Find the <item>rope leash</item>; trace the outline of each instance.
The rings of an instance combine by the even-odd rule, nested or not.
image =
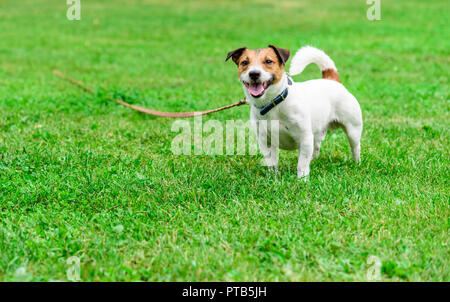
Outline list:
[[[157,111],[129,104],[119,99],[110,99],[122,105],[143,113],[155,116],[165,117],[172,118],[182,118],[198,116],[212,113],[228,109],[230,108],[247,104],[245,99],[239,101],[239,102],[218,108],[203,111],[195,112],[165,112]],[[53,70],[53,74],[77,86],[88,93],[95,94],[95,92],[91,89],[86,86],[81,82],[69,77],[57,70]]]

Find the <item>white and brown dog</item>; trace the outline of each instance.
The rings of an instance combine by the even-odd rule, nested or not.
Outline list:
[[[250,50],[245,47],[229,52],[226,61],[230,58],[237,64],[239,79],[243,86],[247,101],[251,106],[250,118],[256,129],[260,149],[265,159],[266,164],[277,172],[278,166],[278,156],[273,156],[277,149],[271,146],[271,133],[267,128],[257,126],[264,120],[269,121],[278,121],[277,128],[279,148],[287,150],[299,149],[299,157],[297,169],[297,177],[306,179],[309,174],[311,160],[318,157],[321,143],[329,129],[340,127],[344,130],[348,137],[354,161],[360,162],[360,140],[363,126],[361,110],[356,98],[340,83],[336,67],[332,60],[321,50],[308,46],[299,49],[292,60],[289,76],[300,74],[309,63],[316,63],[322,71],[322,79],[311,80],[295,84],[286,73],[284,69],[290,54],[289,50],[270,45],[264,49]]]

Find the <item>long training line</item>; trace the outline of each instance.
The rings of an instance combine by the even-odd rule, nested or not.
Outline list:
[[[143,113],[155,116],[165,117],[172,118],[182,118],[191,117],[208,114],[216,112],[247,104],[244,98],[238,102],[222,107],[203,111],[195,112],[163,112],[149,109],[138,106],[132,105],[123,101],[124,100],[110,98],[117,103]],[[57,70],[53,70],[53,73],[57,76],[77,86],[88,93],[95,94],[95,92],[81,82],[69,77]]]

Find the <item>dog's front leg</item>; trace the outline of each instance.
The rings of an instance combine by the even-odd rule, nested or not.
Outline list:
[[[277,173],[278,169],[278,154],[277,145],[274,141],[278,138],[273,136],[275,135],[272,133],[268,137],[268,125],[267,121],[261,121],[257,123],[258,143],[260,150],[264,157],[263,165],[267,166],[273,172]],[[272,128],[271,132],[275,132],[273,130]]]
[[[302,179],[303,181],[307,181],[310,171],[310,163],[312,159],[313,152],[314,146],[314,142],[313,135],[311,134],[307,134],[301,138],[300,144],[299,159],[297,168],[297,172],[298,178]]]
[[[264,157],[263,165],[267,166],[270,170],[276,173],[278,172],[278,156],[276,148],[272,148],[270,144],[267,139],[262,139],[259,135],[258,142],[260,150]]]

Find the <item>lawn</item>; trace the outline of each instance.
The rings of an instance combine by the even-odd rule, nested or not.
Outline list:
[[[71,264],[66,260],[75,255],[80,261],[81,281],[366,281],[375,269],[378,281],[450,281],[449,212],[450,117],[449,94],[450,36],[448,1],[381,1],[381,21],[370,21],[366,19],[367,1],[292,1],[137,1],[81,1],[81,21],[68,21],[66,1],[2,0],[0,10],[0,281],[67,281]],[[344,132],[329,133],[323,143],[320,157],[312,163],[310,181],[304,184],[296,178],[297,152],[280,152],[280,171],[276,177],[259,164],[263,155],[173,155],[170,144],[177,133],[170,130],[174,120],[143,115],[109,101],[108,96],[122,97],[132,103],[164,111],[196,111],[227,105],[244,97],[232,62],[224,62],[227,52],[238,47],[261,48],[270,43],[294,51],[307,43],[326,51],[336,63],[343,83],[358,99],[363,112],[362,164],[353,164]],[[248,105],[204,117],[203,121],[249,120]],[[92,96],[52,75],[54,67],[96,89]],[[295,81],[321,77],[318,68],[312,64]]]

